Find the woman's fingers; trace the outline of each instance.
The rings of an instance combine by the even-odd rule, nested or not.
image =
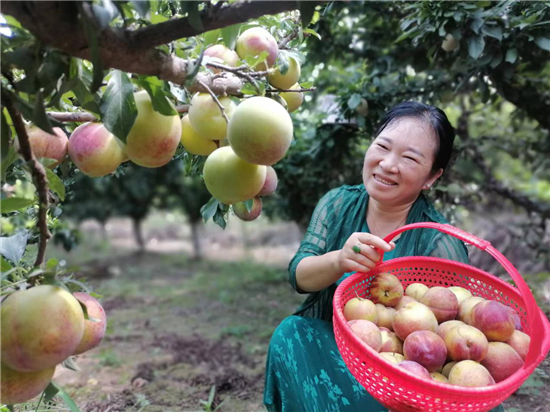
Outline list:
[[[366,244],[382,250],[385,252],[392,250],[393,248],[390,244],[386,242],[382,239],[378,237],[368,233],[358,233],[358,240],[362,243]]]

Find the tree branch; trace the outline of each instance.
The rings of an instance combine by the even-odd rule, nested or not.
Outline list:
[[[51,118],[60,122],[74,122],[78,123],[91,122],[97,122],[101,120],[89,112],[52,112],[50,111],[46,113]],[[187,113],[189,109],[189,105],[177,105],[176,110],[180,113]]]
[[[44,167],[35,157],[32,151],[24,124],[21,115],[15,107],[9,92],[2,88],[2,96],[3,102],[9,113],[16,131],[21,153],[23,157],[30,167],[34,183],[37,189],[39,200],[39,208],[37,226],[40,232],[38,253],[35,261],[34,266],[38,266],[42,264],[44,260],[47,243],[51,236],[47,224],[47,214],[49,202],[48,193],[48,182]],[[31,286],[36,281],[36,277],[30,279]]]
[[[208,87],[208,86],[201,82],[200,81],[201,86],[203,86],[212,97],[220,109],[221,112],[227,124],[228,122],[229,124],[229,119],[226,113],[226,111],[224,107],[213,92]]]

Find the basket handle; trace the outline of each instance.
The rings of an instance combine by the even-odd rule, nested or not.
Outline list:
[[[529,286],[525,282],[523,278],[511,262],[488,242],[449,224],[442,224],[430,222],[421,222],[403,226],[397,229],[383,239],[388,243],[399,234],[408,230],[423,228],[435,229],[471,244],[493,256],[504,268],[514,281],[522,296],[527,307],[527,315],[529,319],[531,340],[528,353],[525,361],[524,368],[527,369],[529,365],[537,364],[544,358],[550,347],[550,327],[546,318],[538,307]],[[380,258],[377,265],[382,264],[384,252],[379,250]]]

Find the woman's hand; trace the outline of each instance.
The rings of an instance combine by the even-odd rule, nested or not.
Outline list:
[[[355,232],[349,237],[338,255],[338,264],[341,273],[352,272],[367,272],[375,266],[380,259],[380,254],[374,248],[380,249],[386,252],[393,250],[396,244],[392,242],[388,243],[382,239],[369,233]]]

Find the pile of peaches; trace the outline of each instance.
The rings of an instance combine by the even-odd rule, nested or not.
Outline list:
[[[381,273],[372,280],[370,287],[371,299],[365,299],[358,296],[349,300],[344,307],[344,316],[353,332],[367,345],[379,353],[380,358],[409,371],[422,378],[460,386],[479,387],[495,384],[509,377],[523,366],[531,339],[522,329],[519,315],[515,310],[499,302],[474,296],[466,289],[458,286],[446,287],[439,286],[429,287],[420,283],[413,283],[404,288],[397,277],[388,273]]]

